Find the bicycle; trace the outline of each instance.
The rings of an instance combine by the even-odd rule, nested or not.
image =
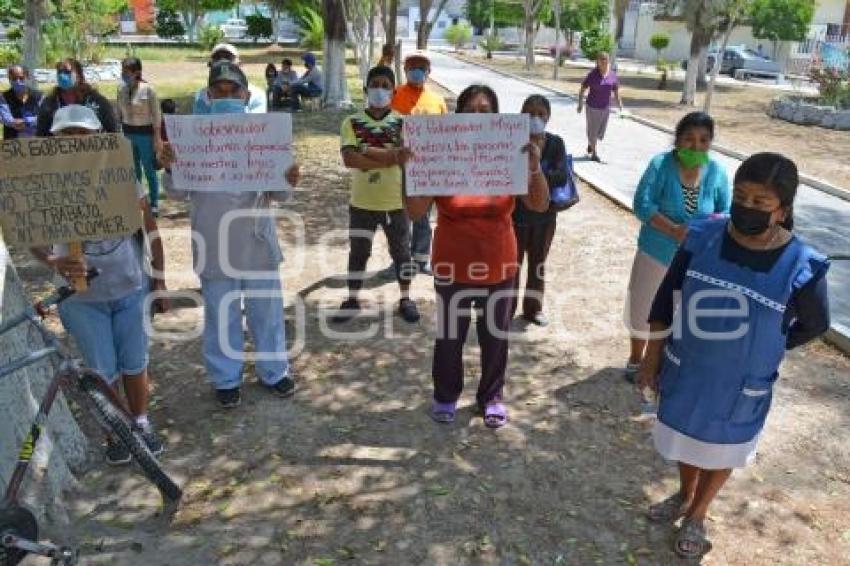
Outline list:
[[[37,329],[45,344],[43,348],[20,357],[0,367],[0,380],[20,369],[54,356],[59,357],[59,365],[42,399],[27,436],[21,445],[17,463],[0,504],[0,566],[14,566],[29,554],[50,558],[53,565],[70,566],[77,564],[78,553],[70,547],[38,542],[38,523],[32,512],[18,502],[20,488],[56,397],[62,385],[76,387],[90,403],[90,409],[105,432],[126,446],[148,480],[156,486],[162,496],[164,516],[168,516],[175,511],[182,496],[182,490],[162,469],[132,425],[132,418],[123,403],[102,376],[94,370],[83,368],[56,336],[49,331],[42,323],[50,308],[71,297],[75,292],[72,287],[60,287],[48,298],[29,307],[23,312],[0,325],[0,336],[27,322]],[[95,277],[97,273],[90,273],[89,278]]]

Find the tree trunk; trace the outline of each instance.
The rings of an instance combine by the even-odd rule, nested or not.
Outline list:
[[[555,49],[553,69],[553,80],[558,80],[559,69],[561,60],[561,48],[559,43],[560,21],[560,0],[552,0],[552,8],[554,13],[555,45]]]
[[[722,54],[724,53],[734,29],[734,26],[729,26],[729,28],[723,37],[722,44],[715,58],[715,63],[711,71],[710,81],[709,81],[704,101],[703,110],[706,113],[710,113],[711,104],[716,82],[722,63]]]
[[[27,0],[25,8],[24,35],[23,55],[24,63],[31,70],[40,67],[42,63],[41,34],[41,23],[45,12],[45,8],[43,0]]]
[[[270,12],[272,20],[272,45],[276,46],[279,45],[280,25],[279,21],[280,13],[278,9],[274,7],[274,4],[270,4]]]
[[[368,61],[370,67],[375,58],[374,56],[375,52],[375,32],[376,4],[376,0],[369,0],[369,10],[368,33]]]
[[[390,45],[395,45],[397,41],[397,31],[398,9],[398,0],[389,0],[389,12],[387,18],[386,39],[386,43]],[[401,55],[398,53],[397,57]]]
[[[525,64],[526,70],[530,70],[535,65],[535,58],[534,47],[535,39],[534,14],[527,7],[526,10],[524,24],[526,49],[525,58]]]
[[[708,45],[702,44],[700,51],[697,78],[697,87],[705,88],[707,85],[707,65]]]
[[[77,485],[73,471],[79,471],[86,459],[87,442],[72,415],[61,392],[56,400],[34,455],[21,492],[22,500],[39,518],[48,521],[48,527],[57,532],[64,532],[69,521],[62,492]],[[0,379],[0,413],[3,417],[0,427],[0,480],[4,486],[9,479],[15,466],[19,447],[28,432],[42,396],[53,376],[54,369],[52,363],[43,361]],[[5,246],[0,239],[0,322],[23,311],[30,300],[25,294]],[[23,326],[0,337],[0,364],[43,346],[40,338]]]
[[[692,33],[690,51],[683,91],[680,104],[684,105],[693,106],[695,102],[696,87],[700,53],[702,48],[701,43],[701,32],[696,30]]]
[[[324,50],[324,75],[325,91],[323,95],[323,102],[325,106],[333,108],[341,108],[350,106],[351,102],[348,91],[345,68],[346,28],[343,7],[340,0],[323,0],[322,4],[325,27]]]

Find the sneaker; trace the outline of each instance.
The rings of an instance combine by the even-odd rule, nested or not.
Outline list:
[[[114,466],[124,465],[131,462],[131,455],[128,448],[122,443],[109,439],[107,441],[105,455],[107,464]]]
[[[216,389],[216,397],[220,407],[227,409],[237,408],[241,403],[241,391],[239,387],[228,389]]]
[[[624,370],[624,377],[627,382],[634,384],[636,381],[636,377],[641,364],[637,363],[634,363],[628,362]]]
[[[285,376],[275,384],[269,385],[264,383],[264,387],[273,394],[283,398],[290,397],[295,393],[295,383],[293,379],[287,376]]]
[[[399,308],[399,313],[404,320],[409,323],[414,323],[420,321],[420,315],[414,301],[408,298],[400,299]]]
[[[156,457],[160,456],[164,450],[163,444],[158,436],[150,426],[144,428],[136,426],[134,430],[142,439],[150,452]]]
[[[527,321],[531,323],[541,327],[545,327],[549,325],[549,321],[545,314],[538,312],[533,315],[523,315],[523,318]]]
[[[337,314],[330,319],[334,323],[344,323],[349,321],[356,317],[361,309],[358,299],[348,298],[340,306]]]

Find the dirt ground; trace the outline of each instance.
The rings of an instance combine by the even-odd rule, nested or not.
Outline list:
[[[711,111],[717,125],[717,142],[740,152],[775,151],[785,154],[797,162],[803,172],[850,190],[850,133],[822,128],[801,126],[768,117],[766,110],[771,100],[782,92],[772,89],[725,85],[717,85]],[[682,88],[682,80],[669,80],[666,90],[658,90],[659,73],[642,74],[619,73],[623,100],[626,107],[635,114],[672,128],[687,110],[679,104]],[[525,71],[524,62],[513,58],[495,58],[487,61],[482,54],[467,52],[460,57],[540,82],[544,85],[577,94],[587,69],[567,64],[560,69],[558,82],[552,80],[552,62],[550,58],[538,57],[535,67],[530,71]],[[703,92],[697,95],[697,107],[702,108]]]
[[[640,419],[637,395],[621,378],[627,339],[620,316],[638,228],[636,219],[586,187],[580,204],[561,215],[549,262],[546,310],[554,324],[546,329],[516,327],[506,389],[511,422],[498,432],[486,429],[472,410],[478,373],[476,337],[470,336],[467,348],[467,387],[456,424],[441,427],[429,419],[435,295],[430,279],[418,276],[413,291],[423,313],[422,322],[408,326],[390,312],[398,296],[394,283],[371,281],[364,295],[375,314],[341,328],[343,337],[330,337],[323,329],[321,312],[342,300],[347,249],[347,179],[337,154],[340,113],[296,115],[296,151],[306,177],[284,210],[279,229],[286,258],[282,270],[298,394],[282,401],[259,388],[248,366],[242,407],[232,411],[218,410],[204,375],[199,339],[161,336],[152,341],[151,368],[155,379],[152,418],[168,444],[162,463],[185,488],[185,499],[170,527],[157,522],[158,496],[134,468],[110,469],[97,456],[72,499],[73,525],[52,536],[81,546],[85,564],[194,566],[199,564],[328,566],[332,564],[457,565],[672,564],[671,529],[646,523],[645,506],[675,490],[676,469],[662,462],[651,447],[648,423]],[[735,474],[714,507],[708,527],[715,547],[705,564],[850,564],[850,360],[819,342],[789,355],[755,464]],[[165,200],[160,225],[165,237],[170,289],[192,290],[199,286],[190,269],[186,208]],[[156,319],[161,332],[185,333],[201,324],[202,311],[188,301],[179,301],[172,313]],[[21,272],[35,291],[42,287],[43,275],[18,255]],[[389,260],[380,235],[369,268],[383,268]],[[372,328],[372,335],[353,339],[353,331]]]

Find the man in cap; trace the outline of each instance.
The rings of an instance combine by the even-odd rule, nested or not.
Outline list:
[[[447,114],[447,107],[443,97],[428,89],[426,83],[431,70],[430,60],[425,53],[418,51],[405,57],[404,66],[406,82],[395,90],[391,104],[392,109],[402,115],[437,114]],[[411,240],[411,254],[419,272],[427,275],[431,275],[430,260],[430,252],[432,232],[428,213],[418,220],[412,223]],[[381,272],[381,276],[388,279],[395,278],[396,268],[392,265]]]
[[[291,83],[286,91],[293,98],[293,110],[299,110],[301,106],[301,98],[315,98],[322,95],[323,89],[323,77],[321,68],[317,65],[315,55],[308,52],[301,56],[307,70],[299,79]]]
[[[233,63],[238,66],[241,64],[237,48],[231,44],[221,43],[213,47],[210,53],[210,60],[208,64],[210,66],[220,61],[227,61]],[[247,113],[267,113],[267,98],[264,90],[248,83],[248,90],[250,95],[247,107]],[[210,97],[208,93],[208,88],[202,88],[196,94],[193,109],[193,114],[202,114],[209,113],[209,107]]]
[[[215,391],[218,404],[225,409],[240,405],[244,346],[242,315],[243,302],[249,329],[252,335],[257,355],[255,366],[260,382],[270,392],[281,397],[293,395],[295,384],[290,374],[286,350],[281,282],[277,272],[282,259],[274,216],[270,211],[270,200],[286,200],[287,191],[247,192],[205,191],[177,190],[168,170],[175,160],[174,149],[166,142],[160,160],[167,169],[163,177],[163,185],[171,197],[191,202],[191,230],[198,242],[193,242],[195,268],[200,278],[205,311],[203,355],[209,379]],[[249,86],[246,76],[234,62],[219,61],[211,65],[208,82],[210,114],[245,113],[249,102]],[[286,173],[287,182],[294,187],[300,178],[299,167],[294,165]],[[245,211],[226,226],[222,222],[228,211]],[[227,352],[239,352],[235,357]]]

